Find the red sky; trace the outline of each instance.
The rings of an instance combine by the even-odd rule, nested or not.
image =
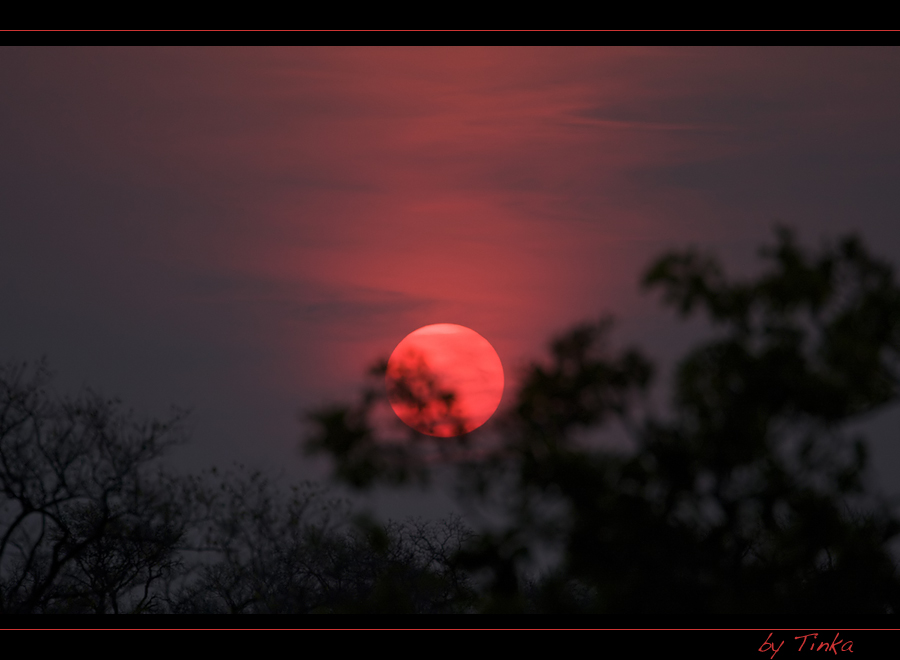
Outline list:
[[[807,242],[855,229],[883,256],[899,261],[900,51],[891,49],[529,48],[36,49],[1,48],[0,58],[0,250],[0,359],[32,359],[46,353],[66,385],[89,383],[147,412],[163,412],[169,403],[195,406],[193,461],[222,463],[234,458],[269,465],[298,464],[296,410],[352,393],[366,366],[418,326],[444,322],[470,326],[496,346],[514,391],[516,367],[537,356],[551,334],[608,311],[620,318],[619,340],[644,344],[649,354],[669,359],[694,336],[637,292],[637,280],[650,259],[664,250],[695,244],[723,255],[739,271],[752,269],[754,251],[777,219],[794,225]],[[900,473],[900,452],[890,458]]]

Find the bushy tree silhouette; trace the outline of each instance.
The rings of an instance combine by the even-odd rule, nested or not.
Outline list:
[[[675,370],[671,411],[665,416],[649,414],[644,406],[654,374],[650,361],[634,348],[616,352],[608,347],[609,321],[579,326],[553,343],[550,362],[530,368],[513,410],[500,428],[504,441],[499,449],[463,466],[465,492],[483,494],[502,488],[508,527],[481,535],[455,557],[460,564],[493,576],[478,606],[483,611],[571,611],[643,614],[726,614],[812,612],[884,613],[900,611],[900,576],[888,545],[900,530],[895,510],[865,489],[866,443],[846,431],[849,424],[897,400],[900,350],[900,293],[889,265],[871,256],[856,237],[846,238],[812,255],[800,247],[789,229],[778,228],[775,245],[761,249],[766,268],[756,279],[729,282],[717,260],[693,251],[666,254],[651,265],[642,282],[683,316],[705,312],[714,334],[687,354]],[[333,456],[338,476],[360,488],[384,479],[395,482],[416,469],[420,437],[384,453],[369,416],[377,400],[371,389],[357,404],[312,418],[319,424],[306,447]],[[610,453],[584,443],[585,429],[621,421],[636,449],[628,455]],[[541,542],[557,548],[560,561],[539,578],[523,574],[523,563]]]

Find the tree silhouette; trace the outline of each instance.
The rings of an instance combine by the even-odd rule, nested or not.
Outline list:
[[[663,417],[645,411],[653,374],[652,363],[634,348],[616,352],[609,347],[610,321],[579,326],[552,343],[550,363],[531,366],[512,412],[502,423],[503,446],[463,466],[463,491],[508,503],[505,529],[483,534],[455,556],[460,565],[492,576],[478,608],[484,611],[573,611],[640,614],[667,613],[721,614],[813,612],[900,612],[900,577],[888,546],[900,530],[893,508],[865,490],[866,445],[846,430],[849,424],[897,400],[900,347],[900,293],[889,265],[870,256],[858,238],[848,237],[814,255],[800,248],[790,230],[778,228],[774,245],[761,249],[766,268],[756,279],[730,282],[717,261],[692,250],[663,255],[647,271],[642,284],[684,317],[704,312],[715,333],[681,359],[674,376],[671,412]],[[319,425],[306,447],[334,457],[337,476],[360,488],[416,470],[420,437],[384,453],[369,417],[376,397],[371,389],[357,404],[313,418]],[[621,423],[637,448],[629,455],[613,454],[584,442],[585,430]],[[522,566],[540,543],[557,549],[560,560],[540,577],[525,575]]]
[[[262,473],[208,473],[178,478],[164,471],[158,459],[183,440],[181,412],[164,422],[137,420],[114,400],[104,399],[88,391],[76,398],[54,396],[47,367],[42,364],[30,370],[26,364],[0,367],[0,613],[203,613],[450,612],[471,610],[476,598],[467,572],[450,561],[472,535],[458,520],[377,524],[369,519],[353,524],[350,512],[312,488],[293,487],[287,494]]]
[[[889,265],[871,256],[853,236],[810,254],[799,246],[789,230],[779,229],[774,244],[760,251],[766,266],[756,278],[729,281],[716,260],[691,250],[664,255],[649,267],[642,283],[683,316],[705,313],[712,334],[682,358],[674,372],[671,404],[664,414],[650,412],[653,365],[637,348],[615,349],[609,319],[577,326],[551,344],[549,358],[529,368],[510,412],[493,427],[454,438],[427,437],[384,414],[391,396],[423,411],[452,411],[454,398],[426,369],[413,368],[386,387],[383,361],[370,371],[373,382],[355,403],[314,412],[305,450],[332,456],[335,477],[357,488],[426,479],[436,460],[458,467],[462,495],[502,504],[497,526],[475,533],[458,520],[375,523],[305,487],[283,489],[262,473],[211,473],[175,478],[160,468],[160,458],[183,439],[181,412],[164,421],[142,421],[89,391],[73,399],[52,394],[46,367],[0,366],[0,613],[592,612],[633,614],[880,613],[900,611],[900,576],[889,546],[900,532],[896,509],[865,487],[866,445],[849,426],[897,400],[900,371],[900,292]],[[617,423],[631,436],[633,451],[612,452],[590,439]],[[541,572],[531,566],[539,552],[545,557]]]
[[[140,422],[120,410],[119,403],[88,392],[75,399],[58,399],[48,390],[49,375],[45,366],[12,365],[0,368],[0,612],[149,612],[159,604],[153,585],[177,566],[176,548],[186,522],[181,516],[173,493],[153,468],[158,458],[183,439],[180,429],[181,413],[166,422]]]

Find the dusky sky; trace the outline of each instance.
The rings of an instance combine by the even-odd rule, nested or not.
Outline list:
[[[171,403],[191,407],[192,444],[176,457],[191,469],[236,461],[305,478],[322,479],[323,465],[299,455],[297,411],[351,397],[374,359],[386,356],[408,332],[432,322],[470,326],[494,344],[506,368],[508,401],[524,361],[538,357],[552,334],[607,312],[617,316],[616,340],[640,345],[664,365],[703,333],[702,324],[683,325],[637,288],[642,269],[662,251],[693,245],[720,255],[733,273],[753,273],[756,251],[777,221],[792,225],[807,246],[848,231],[858,231],[876,254],[900,266],[900,48],[24,48],[0,47],[0,360],[33,360],[46,354],[64,392],[87,384],[147,414],[164,415]],[[898,491],[900,414],[892,410],[869,422],[878,479],[886,489]]]

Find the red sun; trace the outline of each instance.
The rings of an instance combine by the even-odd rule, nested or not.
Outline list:
[[[439,437],[452,437],[470,432],[484,424],[492,415],[500,403],[504,386],[503,368],[498,355],[490,343],[475,331],[460,325],[443,323],[424,326],[406,336],[393,351],[388,362],[386,377],[388,397],[393,410],[404,423],[423,434]]]

